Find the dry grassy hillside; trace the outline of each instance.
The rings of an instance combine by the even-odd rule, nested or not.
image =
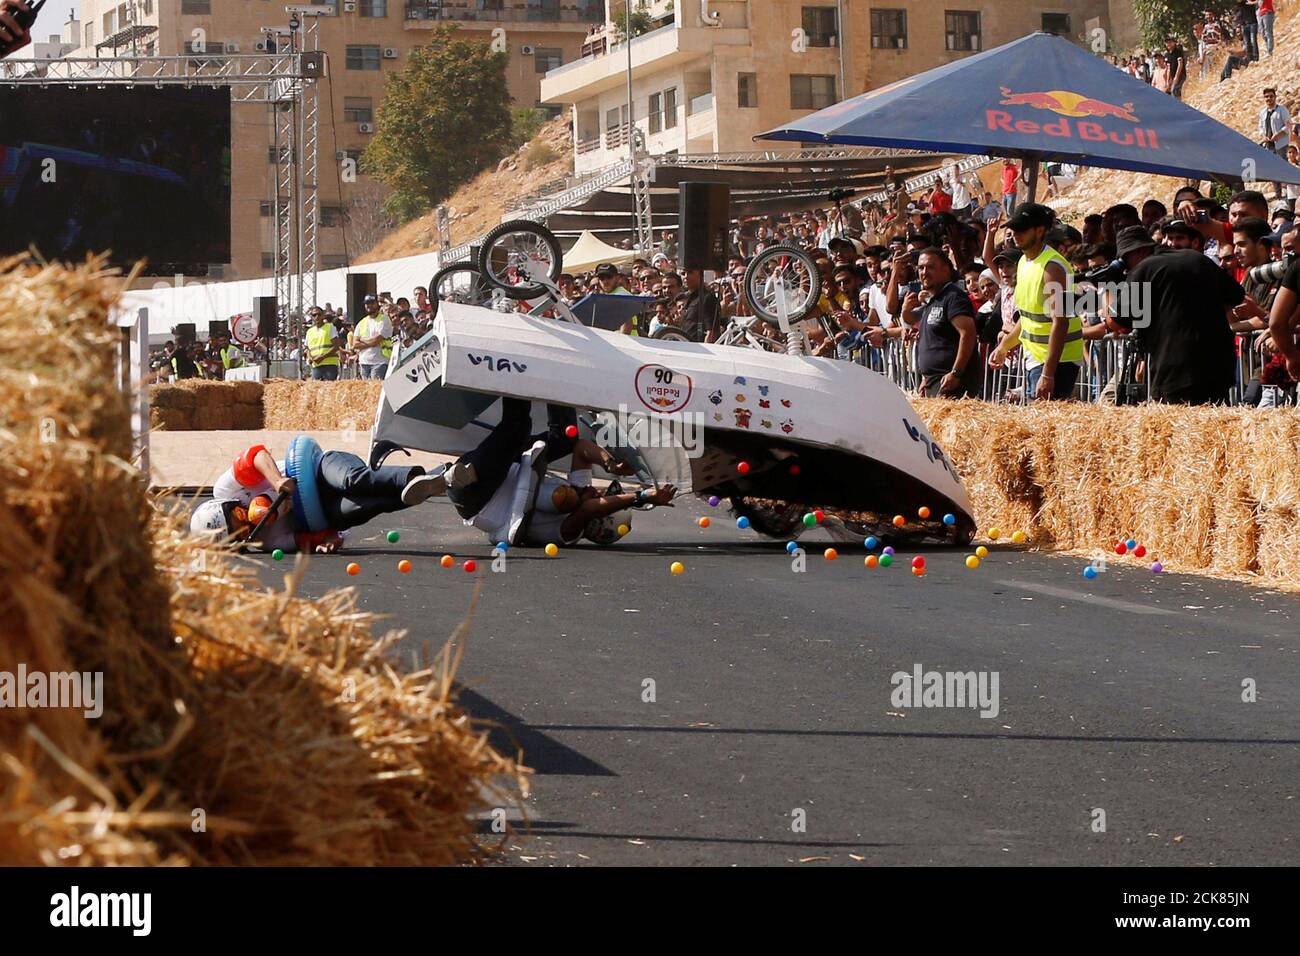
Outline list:
[[[458,190],[448,201],[451,218],[452,244],[460,244],[482,235],[501,222],[507,200],[527,195],[542,185],[569,175],[573,170],[571,128],[567,118],[559,117],[545,124],[531,141],[501,161],[497,167],[483,172]],[[356,260],[358,264],[420,254],[438,248],[435,214],[431,212],[400,227]]]

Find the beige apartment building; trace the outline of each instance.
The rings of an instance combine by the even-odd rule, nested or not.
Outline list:
[[[753,150],[755,134],[847,98],[1043,29],[1079,39],[1098,26],[1108,30],[1108,0],[943,0],[883,0],[632,0],[654,18],[654,29],[631,42],[634,122],[645,132],[650,153],[709,153]],[[582,57],[547,73],[540,88],[543,101],[568,105],[573,114],[576,172],[582,175],[627,158],[627,46],[619,42],[609,18]],[[607,0],[607,17],[621,17],[624,0]],[[942,104],[936,104],[936,123],[942,123]]]
[[[456,23],[463,34],[504,43],[509,53],[507,78],[514,105],[540,106],[540,82],[546,71],[578,58],[592,25],[605,20],[605,0],[331,0],[317,5],[333,9],[319,20],[320,47],[328,56],[330,77],[320,87],[320,269],[345,265],[344,213],[353,203],[374,203],[374,185],[364,176],[349,184],[331,173],[333,162],[359,156],[372,134],[387,75],[402,69],[411,50],[423,44],[438,23]],[[77,29],[80,44],[69,56],[182,55],[196,52],[195,42],[202,40],[204,57],[264,52],[285,39],[264,29],[288,31],[290,17],[284,0],[81,0]],[[244,279],[270,275],[274,242],[274,128],[266,104],[237,104],[233,109],[232,190],[232,263],[210,269],[212,278]],[[348,254],[363,253],[356,235],[347,236]]]

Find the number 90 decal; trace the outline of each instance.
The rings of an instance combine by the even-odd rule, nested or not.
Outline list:
[[[635,375],[635,387],[638,398],[649,410],[663,414],[675,413],[684,409],[688,403],[693,390],[693,384],[689,375],[658,365],[651,364],[640,367]]]

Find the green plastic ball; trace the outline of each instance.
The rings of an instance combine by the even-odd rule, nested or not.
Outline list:
[[[803,524],[807,527],[813,527],[817,523],[815,514],[809,513],[804,515],[803,520]]]
[[[392,530],[387,533],[387,541],[390,543],[396,543],[399,541],[400,535],[398,531]]]
[[[274,561],[279,561],[283,560],[284,556],[284,551],[280,549],[275,549],[272,553],[272,557]]]
[[[893,556],[889,554],[882,554],[879,559],[880,566],[885,567],[891,566],[893,562]]]

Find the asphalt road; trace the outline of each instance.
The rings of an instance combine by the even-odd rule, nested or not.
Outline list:
[[[527,811],[532,829],[511,840],[508,860],[519,865],[661,864],[1296,865],[1300,857],[1300,598],[1121,563],[1088,583],[1081,560],[998,548],[976,571],[964,567],[965,550],[930,549],[925,578],[910,574],[910,552],[888,569],[865,569],[862,548],[843,548],[837,561],[824,560],[825,532],[808,534],[807,571],[796,574],[783,547],[736,528],[725,510],[693,500],[637,518],[634,533],[609,550],[576,546],[551,559],[537,550],[513,549],[502,573],[489,572],[491,546],[439,500],[354,533],[345,553],[312,561],[305,582],[309,593],[356,584],[363,604],[410,631],[403,653],[443,642],[466,611],[474,577],[437,564],[444,551],[477,559],[484,586],[460,674],[468,709],[505,725],[537,773]],[[891,674],[923,670],[998,673],[997,716],[969,707],[898,707]],[[268,582],[285,568],[262,558]],[[1247,680],[1255,682],[1257,701],[1242,701]],[[395,569],[404,556],[416,565],[406,576]],[[344,572],[350,560],[363,566],[355,579]],[[709,530],[694,525],[702,513],[714,518]],[[684,575],[669,574],[672,560],[686,564]],[[384,540],[389,528],[402,532],[397,545]]]

